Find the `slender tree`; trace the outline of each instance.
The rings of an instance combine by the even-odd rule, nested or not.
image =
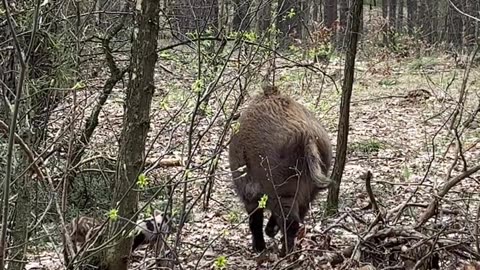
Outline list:
[[[431,1],[429,0],[425,0],[423,1],[419,1],[418,6],[418,11],[417,24],[421,30],[422,38],[423,39],[427,40],[428,36],[431,31],[430,15],[429,14],[428,5],[427,1]]]
[[[169,2],[168,6],[169,12],[174,19],[172,24],[175,29],[173,33],[179,40],[186,40],[186,33],[196,33],[198,30],[201,34],[209,28],[215,31],[217,30],[219,23],[219,4],[218,0],[177,0]]]
[[[339,0],[339,16],[340,18],[339,23],[341,31],[341,32],[338,33],[339,43],[340,44],[342,44],[343,43],[346,31],[347,20],[348,6],[348,0]]]
[[[321,20],[322,10],[322,1],[317,1],[319,0],[312,2],[312,20],[316,21],[317,22]]]
[[[416,21],[417,5],[417,1],[415,0],[406,0],[407,2],[407,22],[408,32],[410,35],[414,33],[414,29],[416,25]]]
[[[8,27],[8,31],[12,38],[12,47],[15,48],[11,55],[12,63],[12,75],[10,83],[15,92],[12,108],[5,109],[0,116],[0,120],[4,116],[9,120],[7,149],[6,158],[5,178],[2,182],[2,192],[3,198],[0,202],[1,215],[0,252],[0,269],[4,269],[6,259],[7,239],[7,229],[12,230],[11,237],[13,242],[9,251],[11,255],[8,269],[24,269],[26,259],[30,216],[31,200],[30,196],[31,176],[27,170],[30,164],[28,157],[23,151],[20,155],[20,166],[14,168],[15,147],[17,132],[22,136],[27,143],[30,143],[32,136],[28,117],[23,117],[28,114],[31,109],[28,102],[22,97],[25,95],[25,85],[28,78],[29,62],[31,53],[36,40],[36,36],[38,28],[40,1],[35,1],[35,10],[33,18],[33,25],[30,32],[30,41],[28,45],[23,48],[18,36],[16,27],[19,25],[14,20],[8,2],[4,0],[2,4],[5,15],[5,23]],[[17,193],[15,222],[9,224],[9,217],[10,212],[9,208],[11,196],[10,189],[13,185],[13,190]],[[0,104],[7,103],[6,97]],[[16,173],[12,174],[14,169],[17,169]],[[13,182],[14,176],[18,178]],[[2,84],[2,88],[6,87]],[[23,171],[27,171],[26,175]]]
[[[271,21],[271,13],[272,1],[257,0],[257,5],[258,9],[256,21],[256,25],[257,33],[259,34],[263,33],[270,27]]]
[[[302,24],[301,20],[302,16],[301,11],[301,2],[294,0],[278,0],[278,19],[277,24],[281,36],[280,40],[281,42],[281,46],[287,46],[293,38],[301,38],[302,34]]]
[[[389,23],[388,16],[388,0],[383,0],[382,3],[382,17],[384,22],[383,25],[382,29],[383,37],[383,44],[384,46],[388,46],[388,28],[389,30],[388,23]]]
[[[389,31],[395,31],[395,30],[397,23],[396,21],[397,17],[397,13],[396,15],[397,9],[397,0],[389,0],[388,16],[389,18]]]
[[[438,9],[439,5],[437,0],[428,0],[427,3],[428,14],[427,19],[428,21],[429,31],[427,34],[428,40],[430,43],[434,43],[438,38]]]
[[[479,22],[475,20],[470,18],[466,18],[465,31],[465,36],[466,44],[467,46],[471,46],[475,44],[475,41],[478,35],[477,34]],[[478,18],[480,18],[480,8],[479,10],[480,3],[476,0],[466,0],[466,10],[468,14]]]
[[[357,50],[357,46],[359,35],[360,21],[362,14],[363,4],[363,0],[352,0],[351,12],[351,16],[349,16],[348,31],[349,36],[344,69],[344,78],[342,88],[342,94],[340,108],[340,114],[338,128],[336,158],[332,174],[333,183],[328,193],[327,206],[327,212],[330,214],[337,212],[338,206],[338,201],[341,181],[346,161],[346,155],[348,139],[350,105],[353,85],[355,62]]]
[[[337,19],[337,0],[327,0],[329,1],[324,1],[324,22],[326,27],[331,28],[335,30],[335,24],[334,24]]]
[[[125,220],[132,219],[137,209],[138,195],[131,187],[136,183],[138,176],[143,169],[145,150],[145,144],[150,122],[150,110],[152,98],[154,91],[154,74],[157,58],[156,54],[159,23],[160,0],[136,0],[135,22],[130,61],[131,70],[125,98],[125,110],[123,120],[123,126],[120,137],[120,147],[117,162],[117,168],[112,206],[123,219],[110,222],[109,236],[113,237],[122,229],[130,230],[133,225]],[[132,242],[132,238],[120,237],[111,248],[106,251],[105,259],[109,270],[126,270]]]
[[[404,21],[404,12],[405,0],[398,0],[398,9],[397,26],[397,31],[401,32],[403,31]]]
[[[234,18],[232,24],[234,32],[235,31],[239,31],[246,30],[248,29],[250,24],[251,24],[251,6],[254,2],[251,0],[235,0],[234,3]]]
[[[464,25],[462,16],[453,6],[449,5],[448,7],[447,34],[447,40],[450,44],[455,46],[459,49],[463,44],[463,27]],[[452,0],[452,2],[455,6],[461,10],[464,10],[463,1],[465,0]]]

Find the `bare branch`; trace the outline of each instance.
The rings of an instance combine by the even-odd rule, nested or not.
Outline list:
[[[480,18],[475,17],[466,13],[461,10],[450,0],[449,0],[449,4],[458,12],[463,15],[478,22],[480,22]]]
[[[452,179],[448,182],[445,185],[441,191],[439,192],[438,197],[436,197],[432,200],[427,208],[421,216],[419,220],[416,225],[417,228],[421,226],[431,218],[437,211],[438,205],[440,200],[448,193],[450,189],[459,183],[464,179],[475,173],[480,170],[480,165],[476,165],[478,166],[473,167]]]

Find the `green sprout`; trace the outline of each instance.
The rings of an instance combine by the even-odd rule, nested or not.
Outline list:
[[[143,189],[148,185],[149,179],[150,178],[146,177],[143,173],[139,175],[137,181],[137,185],[142,189]]]
[[[263,208],[262,209],[266,207],[266,204],[268,199],[268,195],[264,194],[261,198],[258,203],[259,203],[259,208]]]
[[[107,214],[110,220],[115,221],[118,219],[118,209],[112,209],[107,213],[109,214]]]
[[[225,269],[227,264],[227,260],[225,256],[220,256],[215,260],[214,265],[215,269]]]

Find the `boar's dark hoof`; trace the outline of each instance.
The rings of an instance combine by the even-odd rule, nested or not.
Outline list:
[[[283,258],[287,255],[286,252],[285,247],[283,246],[280,251],[279,253],[279,257],[282,258]]]
[[[291,249],[289,249],[288,253],[285,248],[285,246],[282,246],[282,247],[279,253],[279,257],[282,258],[286,256],[292,252],[293,248]]]
[[[252,244],[254,252],[260,253],[261,252],[265,250],[266,246],[265,242],[263,241],[253,240],[253,244]]]
[[[269,222],[265,228],[265,231],[266,235],[272,238],[274,238],[277,233],[278,233],[280,228],[275,224],[276,225],[270,225],[270,223]]]
[[[287,240],[287,244],[286,246],[284,242],[282,245],[282,249],[281,247],[279,254],[279,257],[283,257],[282,258],[294,251],[295,247],[295,239],[293,238],[291,238]]]

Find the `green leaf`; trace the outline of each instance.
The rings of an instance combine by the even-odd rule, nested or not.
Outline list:
[[[163,110],[168,110],[169,108],[169,104],[167,100],[165,99],[161,101],[160,104],[160,108]]]
[[[214,263],[215,270],[216,269],[225,269],[227,264],[227,260],[225,256],[222,255],[222,256],[217,257]]]
[[[258,203],[259,204],[259,208],[263,208],[262,209],[266,207],[266,204],[268,199],[268,195],[264,194],[261,198]]]
[[[247,41],[254,42],[258,39],[258,37],[256,33],[254,32],[246,32],[245,34],[244,32],[244,37]]]
[[[204,83],[203,79],[197,79],[192,85],[192,91],[196,93],[200,93],[204,87]]]
[[[290,19],[294,17],[295,15],[295,9],[292,7],[287,15],[288,18]]]
[[[403,176],[405,180],[409,180],[411,176],[412,173],[411,172],[409,168],[405,166],[403,169]]]
[[[118,209],[112,209],[107,213],[109,214],[107,214],[110,220],[115,221],[118,219]]]
[[[234,134],[238,133],[238,132],[240,128],[240,123],[238,122],[234,122],[233,124],[232,122],[231,128],[232,126],[232,130]]]
[[[148,177],[146,177],[143,173],[139,175],[137,180],[137,184],[139,187],[139,188],[143,189],[148,185],[149,181]]]
[[[185,178],[190,178],[191,176],[191,172],[188,168],[186,171],[185,169]]]
[[[72,90],[79,90],[84,88],[87,86],[82,82],[77,82],[72,88]]]

